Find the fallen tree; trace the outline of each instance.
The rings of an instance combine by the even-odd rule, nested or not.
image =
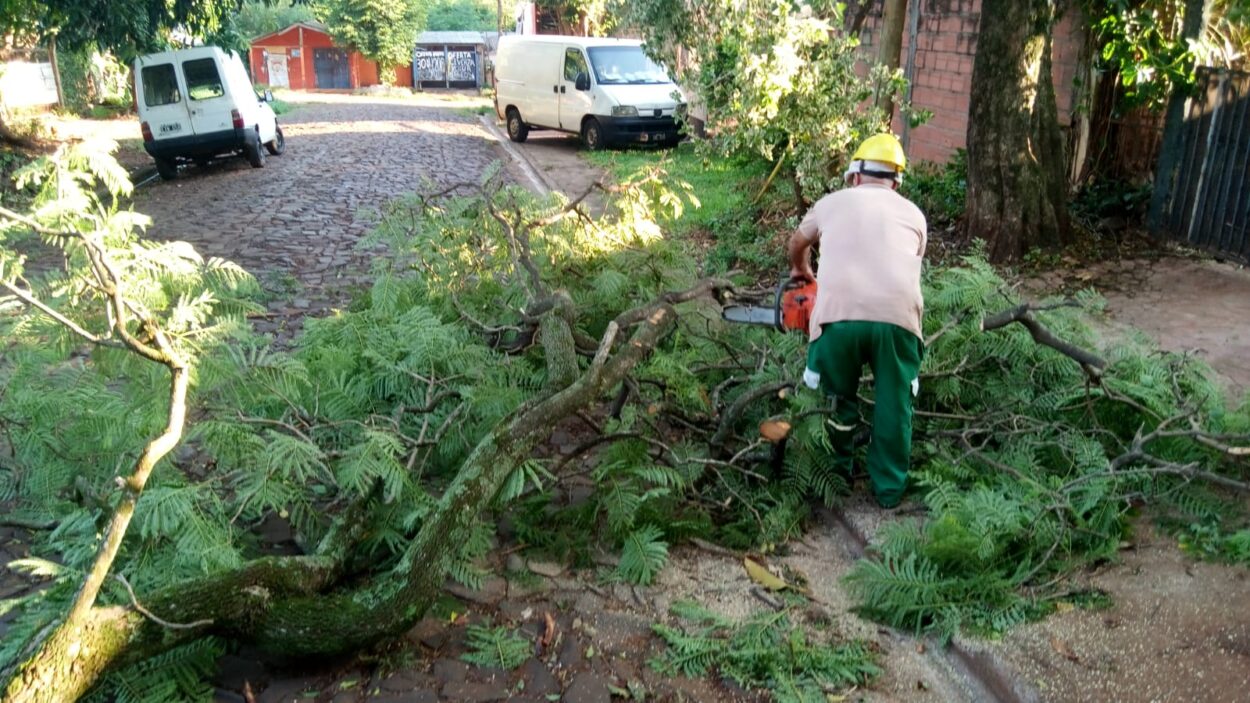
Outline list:
[[[780,543],[800,532],[811,497],[835,501],[847,482],[826,467],[825,400],[794,388],[803,360],[801,337],[722,324],[716,306],[734,289],[727,280],[701,279],[690,256],[655,225],[655,209],[681,203],[655,176],[617,189],[614,217],[592,221],[573,203],[538,201],[488,180],[397,202],[375,234],[390,247],[369,294],[343,314],[312,322],[289,354],[231,328],[225,315],[246,312],[245,281],[219,262],[206,265],[181,247],[138,241],[126,213],[11,220],[68,246],[70,275],[42,286],[23,283],[6,246],[6,279],[24,313],[6,318],[19,351],[3,367],[4,480],[15,486],[24,518],[55,524],[36,550],[56,560],[36,564],[54,583],[27,603],[0,652],[11,671],[5,701],[69,700],[162,652],[210,636],[246,641],[279,657],[306,657],[354,651],[407,630],[438,596],[447,576],[474,586],[499,513],[508,513],[519,541],[565,561],[587,561],[593,547],[622,548],[617,577],[645,584],[663,566],[669,543],[697,535],[740,549]],[[1195,513],[1220,502],[1199,484],[1244,490],[1236,465],[1250,422],[1245,411],[1230,412],[1200,368],[1187,359],[1124,345],[1097,356],[1080,314],[1097,301],[1023,304],[980,257],[926,275],[928,349],[921,379],[914,478],[930,510],[926,523],[895,527],[852,582],[881,619],[914,628],[1000,630],[1041,611],[1062,594],[1067,576],[1116,548],[1130,507],[1142,501]],[[134,520],[119,550],[97,545],[96,526],[116,517],[112,466],[143,465],[131,448],[137,436],[167,436],[175,416],[168,363],[124,347],[123,331],[145,346],[165,335],[194,368],[187,398],[191,451],[160,463],[145,482],[122,480],[120,505],[132,504]],[[273,557],[247,543],[253,525],[274,518],[289,520],[306,553]],[[100,312],[73,319],[39,294],[67,285]],[[555,429],[581,436],[563,455],[546,445]],[[150,285],[118,286],[103,256]],[[110,552],[97,595],[78,588]],[[594,486],[584,501],[570,499],[578,482]],[[94,256],[79,246],[100,232]]]

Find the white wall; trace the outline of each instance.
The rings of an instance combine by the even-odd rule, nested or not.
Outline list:
[[[24,61],[14,61],[0,64],[0,102],[9,107],[48,105],[57,103],[57,97],[55,81],[50,63],[32,63]]]

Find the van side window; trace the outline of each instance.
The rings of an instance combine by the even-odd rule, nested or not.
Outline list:
[[[184,61],[182,65],[190,100],[203,100],[224,96],[224,89],[215,60],[211,58]]]
[[[141,72],[145,105],[152,107],[179,103],[181,99],[173,64],[160,64],[144,67]]]
[[[571,48],[566,50],[564,69],[564,76],[566,80],[572,82],[576,81],[578,74],[584,72],[589,74],[587,63],[581,51],[577,49]]]

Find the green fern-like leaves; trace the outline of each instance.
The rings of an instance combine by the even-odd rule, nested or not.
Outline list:
[[[662,539],[664,535],[663,531],[657,527],[649,525],[632,532],[626,539],[621,554],[617,572],[622,579],[629,582],[644,585],[649,584],[668,561],[668,544]]]
[[[762,613],[736,623],[693,603],[677,602],[670,612],[680,620],[678,625],[657,624],[652,628],[668,645],[663,656],[652,663],[659,671],[701,677],[715,671],[743,686],[769,689],[777,701],[789,703],[815,703],[827,700],[826,692],[863,684],[880,674],[874,654],[861,642],[837,643],[812,640],[804,627],[795,625],[788,611]]]
[[[510,670],[517,668],[531,656],[533,645],[514,631],[500,627],[495,628],[469,624],[466,631],[467,635],[466,643],[470,651],[460,656],[463,661],[483,667],[494,667]]]

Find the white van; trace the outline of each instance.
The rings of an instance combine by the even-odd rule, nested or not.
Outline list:
[[[264,167],[265,151],[276,156],[284,151],[284,136],[268,103],[273,97],[268,91],[263,97],[256,93],[239,56],[216,47],[196,47],[141,56],[134,62],[135,96],[146,151],[153,157],[161,177],[167,180],[176,178],[178,162],[185,160],[203,163],[222,154],[242,154],[255,168]]]
[[[673,84],[666,71],[644,54],[640,41],[586,37],[525,35],[501,37],[495,60],[496,112],[506,123],[510,140],[523,143],[531,129],[550,129],[580,134],[587,148],[595,151],[613,143],[676,143],[681,137],[678,125],[686,107],[677,86]]]

